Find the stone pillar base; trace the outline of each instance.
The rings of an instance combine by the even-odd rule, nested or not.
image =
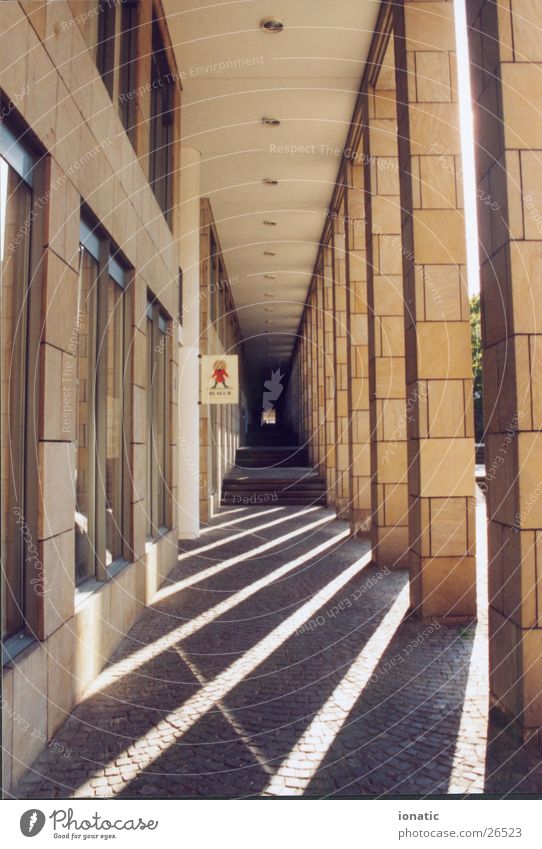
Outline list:
[[[413,613],[419,618],[451,622],[464,622],[475,621],[477,612],[476,601],[476,564],[474,556],[458,557],[422,557],[411,550],[410,555],[411,587],[411,605]]]
[[[380,568],[386,568],[390,570],[397,569],[407,568],[409,564],[408,541],[408,527],[404,526],[394,527],[377,527],[373,526],[372,532],[373,544],[373,556],[375,564]]]
[[[367,509],[359,509],[353,508],[350,512],[350,527],[352,535],[356,537],[361,537],[370,534],[372,521],[371,517],[372,515],[371,510]]]

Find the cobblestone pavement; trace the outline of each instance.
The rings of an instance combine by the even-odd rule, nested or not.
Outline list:
[[[542,771],[536,751],[515,741],[507,729],[488,726],[486,621],[470,627],[421,623],[405,616],[409,600],[406,571],[380,572],[369,563],[368,543],[349,538],[347,526],[324,508],[230,508],[214,519],[199,540],[182,544],[179,562],[151,608],[146,609],[85,698],[58,733],[56,741],[71,751],[67,759],[48,747],[15,791],[18,798],[115,797],[243,797],[255,795],[382,795],[484,792],[503,794],[542,792]]]

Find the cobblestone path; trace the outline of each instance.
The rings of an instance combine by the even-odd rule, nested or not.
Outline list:
[[[126,637],[83,702],[77,706],[55,739],[70,751],[66,758],[49,746],[16,788],[18,798],[115,797],[234,797],[292,795],[314,796],[542,792],[542,769],[537,751],[516,741],[508,729],[488,723],[486,619],[470,627],[422,623],[407,616],[408,584],[406,571],[380,572],[369,563],[369,543],[348,538],[348,527],[325,508],[276,507],[227,510],[213,520],[198,541],[182,542],[178,566]]]

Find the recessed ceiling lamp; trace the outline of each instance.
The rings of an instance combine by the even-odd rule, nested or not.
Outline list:
[[[264,116],[262,119],[262,123],[266,126],[271,127],[275,127],[279,126],[281,122],[278,118],[269,116]]]
[[[284,26],[282,22],[278,18],[272,17],[268,17],[261,20],[260,26],[264,31],[272,33],[279,33],[283,31]]]
[[[276,253],[272,251],[269,251],[265,250],[267,251],[263,251],[263,255],[268,256],[275,256],[276,254]]]
[[[278,180],[277,180],[265,177],[267,178],[263,178],[262,182],[266,185],[278,185]]]
[[[277,222],[276,221],[268,220],[264,220],[263,223],[264,225],[271,226],[276,226],[277,224]]]

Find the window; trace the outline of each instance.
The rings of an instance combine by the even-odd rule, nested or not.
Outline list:
[[[170,403],[169,380],[170,373],[169,362],[169,320],[156,300],[150,299],[148,304],[147,317],[148,423],[147,452],[147,533],[150,538],[156,537],[158,533],[169,525],[169,510],[168,485],[170,456],[169,443],[169,407]]]
[[[103,349],[106,360],[106,428],[105,450],[106,518],[106,566],[123,558],[124,544],[124,469],[125,457],[123,431],[123,423],[125,419],[125,365],[126,357],[124,293],[126,272],[123,267],[114,257],[110,257],[107,281],[107,314],[106,343]]]
[[[211,231],[210,238],[210,255],[209,259],[210,267],[210,278],[209,301],[209,322],[214,325],[217,315],[217,296],[218,292],[217,279],[217,268],[218,264],[217,245],[213,234]]]
[[[135,136],[136,74],[136,70],[138,22],[138,0],[122,0],[121,12],[120,63],[119,99],[121,119],[130,139],[134,144]]]
[[[114,63],[116,22],[117,0],[102,0],[98,7],[97,43],[96,52],[96,65],[110,96],[113,96],[114,82]]]
[[[168,222],[171,223],[171,213],[173,201],[172,193],[173,143],[173,122],[174,86],[158,21],[154,17],[152,27],[152,58],[150,142],[150,182],[158,202]]]
[[[128,271],[111,242],[85,218],[81,221],[81,258],[78,300],[78,331],[76,422],[76,510],[75,514],[76,558],[75,572],[77,585],[90,578],[105,579],[108,567],[124,558],[125,509],[124,494],[126,471],[124,429],[125,412],[129,407],[129,385],[125,378],[127,347],[126,323],[128,314],[125,289]]]
[[[77,585],[87,578],[95,575],[95,561],[93,541],[95,534],[95,493],[94,489],[95,475],[95,418],[94,414],[96,381],[95,355],[96,299],[99,272],[100,242],[89,227],[82,235],[77,310],[78,343],[77,348],[76,430],[75,507],[75,581]]]
[[[26,548],[30,545],[27,524],[27,417],[26,374],[28,355],[28,337],[32,212],[32,194],[35,160],[26,148],[22,146],[8,128],[5,122],[0,127],[0,316],[1,338],[1,516],[1,553],[3,584],[2,603],[3,637],[8,637],[23,629],[25,623],[27,578],[25,571]]]
[[[179,268],[178,280],[179,292],[178,320],[180,325],[182,326],[183,320],[183,272],[181,268]]]
[[[225,269],[222,262],[219,261],[218,281],[217,304],[217,314],[219,323],[217,327],[217,331],[221,337],[224,337],[226,330],[227,298],[227,283]]]

